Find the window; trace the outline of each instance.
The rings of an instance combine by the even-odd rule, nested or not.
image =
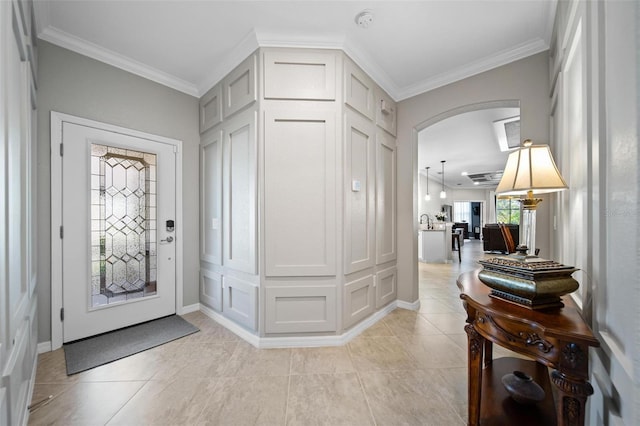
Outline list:
[[[453,222],[464,222],[471,223],[471,202],[460,202],[456,201],[454,204],[454,213]]]
[[[518,199],[496,199],[496,214],[498,223],[516,224],[520,224],[520,204]]]

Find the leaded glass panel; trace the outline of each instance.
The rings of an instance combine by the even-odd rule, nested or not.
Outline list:
[[[96,144],[91,145],[91,267],[92,307],[100,306],[156,294],[156,204],[156,155],[154,154]]]

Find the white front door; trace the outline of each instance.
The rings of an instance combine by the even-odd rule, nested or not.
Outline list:
[[[176,210],[176,162],[175,145],[96,126],[63,121],[61,125],[63,149],[61,158],[62,196],[61,212],[62,220],[62,271],[63,342],[68,342],[176,313],[176,257],[175,226]]]

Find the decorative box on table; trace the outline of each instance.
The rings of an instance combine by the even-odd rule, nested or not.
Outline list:
[[[560,308],[564,306],[560,297],[574,291],[579,287],[579,283],[570,276],[578,269],[571,266],[564,265],[557,262],[533,257],[522,258],[507,256],[478,261],[485,268],[478,273],[478,278],[486,285],[492,289],[490,296],[531,309],[537,310],[542,309]]]

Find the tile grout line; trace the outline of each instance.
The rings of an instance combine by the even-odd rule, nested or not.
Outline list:
[[[378,426],[370,404],[369,399],[365,390],[360,376],[360,372],[357,370],[356,365],[354,361],[349,343],[346,343],[347,351],[353,367],[364,397],[370,415],[374,426]],[[392,330],[389,331],[393,333]]]
[[[291,387],[292,366],[293,362],[293,356],[294,348],[293,348],[291,349],[290,350],[290,357],[289,368],[288,379],[287,392],[285,402],[285,410],[284,417],[283,426],[286,426],[287,422],[289,403],[289,399]]]
[[[356,376],[358,380],[360,386],[366,403],[374,426],[377,426],[377,422],[373,413],[369,399],[361,379],[360,372],[356,371]]]
[[[135,396],[148,384],[150,380],[144,380],[141,382],[144,382],[137,391],[133,393],[129,399],[123,403],[121,407],[117,410],[115,412],[104,424],[106,426],[121,412],[126,405],[130,403]]]

